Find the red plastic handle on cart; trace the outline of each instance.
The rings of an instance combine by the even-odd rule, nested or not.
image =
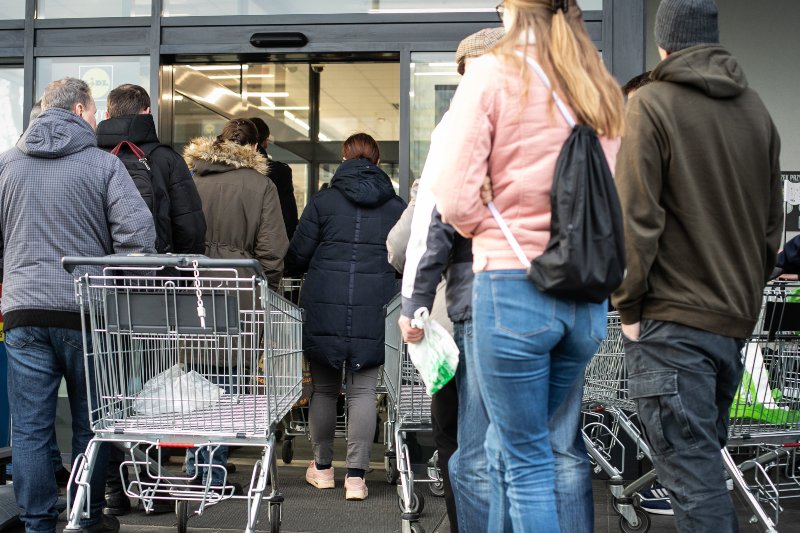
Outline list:
[[[157,446],[164,448],[172,448],[187,449],[196,447],[194,443],[189,443],[167,442],[159,442]]]

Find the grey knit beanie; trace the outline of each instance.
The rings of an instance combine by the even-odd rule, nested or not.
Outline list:
[[[658,46],[669,52],[674,52],[700,44],[719,43],[718,11],[714,0],[662,0],[657,11],[655,25],[655,39]]]

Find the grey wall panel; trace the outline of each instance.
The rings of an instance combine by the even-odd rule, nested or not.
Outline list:
[[[44,48],[69,47],[77,47],[81,48],[92,47],[96,48],[96,55],[112,55],[105,52],[104,48],[110,46],[131,46],[149,48],[150,40],[150,32],[148,27],[110,27],[104,28],[56,29],[36,29],[36,46]]]
[[[208,28],[201,26],[162,27],[162,53],[194,53],[214,51],[232,53],[257,53],[266,50],[251,46],[248,41],[252,34],[262,32],[284,32],[289,31],[305,33],[310,42],[303,48],[270,49],[271,52],[370,51],[398,50],[401,43],[433,41],[457,43],[466,36],[485,27],[497,26],[496,22],[461,22],[448,24],[429,23],[416,25],[399,23],[366,25],[348,24],[325,24],[310,26],[287,25],[275,26],[248,26]],[[593,41],[600,41],[602,34],[602,22],[590,21],[586,24]]]
[[[24,45],[24,37],[25,33],[24,29],[6,29],[4,30],[0,30],[0,48],[17,48],[21,49]]]

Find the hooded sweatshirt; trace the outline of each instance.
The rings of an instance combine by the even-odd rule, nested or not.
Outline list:
[[[313,196],[306,207],[291,242],[286,261],[287,273],[294,276],[307,275],[301,294],[300,305],[306,311],[303,332],[304,354],[313,362],[336,368],[346,367],[355,371],[381,365],[384,359],[384,307],[396,293],[398,288],[395,269],[387,262],[386,238],[405,208],[405,203],[395,192],[389,177],[378,167],[365,159],[344,161],[334,175],[330,187]]]
[[[74,278],[61,265],[62,256],[97,257],[115,253],[154,253],[155,231],[152,216],[120,160],[96,147],[95,132],[81,117],[63,109],[48,109],[32,122],[15,147],[0,155],[0,229],[3,241],[1,260],[3,288],[2,308],[6,330],[19,326],[81,328],[78,302],[75,297]],[[77,272],[99,273],[98,268],[80,268]]]
[[[751,334],[760,309],[764,284],[774,268],[782,227],[782,191],[779,165],[780,143],[776,128],[758,94],[750,88],[737,60],[720,45],[700,45],[671,54],[652,71],[654,82],[642,88],[628,104],[626,133],[616,164],[616,179],[625,220],[627,276],[611,300],[619,309],[623,324],[635,323],[641,318],[675,322],[721,335],[744,338]]]

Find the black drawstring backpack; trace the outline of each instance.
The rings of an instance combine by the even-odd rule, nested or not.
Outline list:
[[[555,102],[572,130],[561,150],[556,165],[551,192],[551,237],[544,252],[528,265],[527,259],[493,203],[488,206],[511,246],[528,272],[528,277],[541,291],[563,298],[596,303],[604,301],[623,281],[625,270],[625,256],[622,212],[612,174],[595,131],[588,126],[576,123],[563,102],[553,90]],[[550,88],[549,81],[540,66],[530,58],[526,58],[546,87]]]

